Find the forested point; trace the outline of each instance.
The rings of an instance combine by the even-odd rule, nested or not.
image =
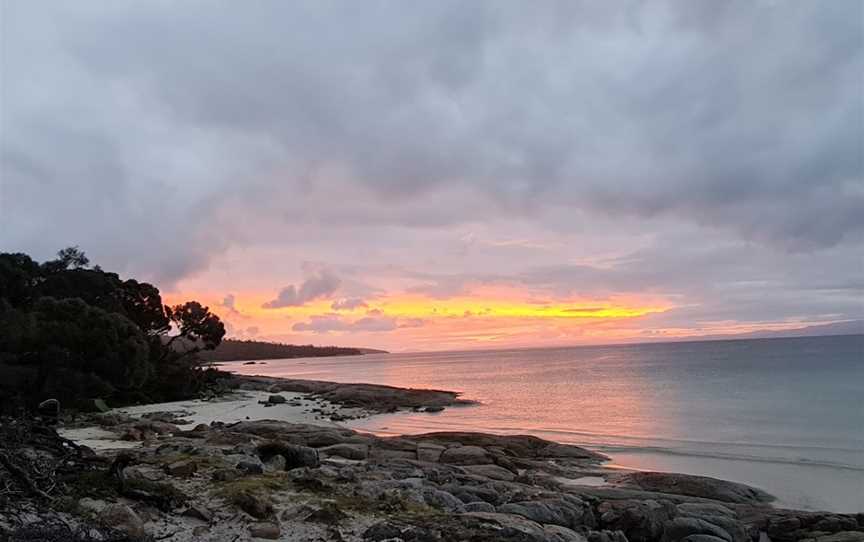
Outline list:
[[[215,349],[199,353],[201,359],[213,362],[222,362],[256,360],[278,359],[310,357],[345,356],[375,353],[387,353],[381,350],[345,347],[304,345],[297,345],[248,340],[225,339]]]
[[[170,306],[164,305],[158,287],[132,279],[123,280],[117,274],[92,266],[84,253],[75,246],[59,251],[57,259],[39,263],[24,253],[0,253],[0,410],[12,411],[32,407],[46,399],[53,398],[72,406],[104,399],[113,405],[186,399],[198,394],[216,372],[205,368],[199,353],[217,348],[225,334],[225,328],[218,316],[196,301]],[[176,349],[178,341],[185,347]]]

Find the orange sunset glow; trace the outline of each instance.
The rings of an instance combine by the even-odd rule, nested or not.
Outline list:
[[[190,296],[205,302],[225,320],[231,323],[234,336],[290,340],[296,342],[340,343],[361,340],[363,344],[392,346],[404,342],[404,349],[435,345],[457,348],[498,345],[507,346],[532,344],[532,337],[551,335],[565,341],[579,338],[599,341],[619,338],[623,335],[614,325],[670,310],[675,305],[662,299],[619,296],[604,300],[581,299],[537,300],[514,288],[486,288],[472,294],[441,299],[405,292],[376,296],[342,308],[339,304],[341,297],[336,294],[295,306],[268,308],[267,304],[274,294],[261,292],[235,293],[229,308],[220,295],[201,291],[177,292],[166,296],[170,303]]]
[[[687,307],[678,300],[658,295],[614,294],[602,299],[583,297],[558,298],[512,285],[477,285],[460,294],[443,297],[414,293],[411,288],[361,297],[349,296],[336,287],[311,299],[280,307],[272,307],[275,292],[261,290],[235,291],[228,295],[199,288],[206,278],[180,284],[177,290],[166,294],[167,302],[174,303],[189,298],[200,299],[229,324],[229,337],[308,344],[357,345],[401,351],[535,346],[539,342],[545,345],[592,344],[697,337],[707,334],[738,334],[767,329],[779,331],[801,327],[801,322],[775,322],[743,323],[728,319],[707,322],[697,329],[673,326],[655,327],[646,335],[647,318],[658,317]]]

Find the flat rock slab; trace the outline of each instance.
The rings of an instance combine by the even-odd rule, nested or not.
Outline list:
[[[632,472],[617,478],[615,483],[619,487],[626,487],[650,491],[705,498],[729,503],[746,504],[757,504],[768,503],[774,500],[773,496],[762,490],[743,484],[708,477],[674,473],[650,472]]]
[[[468,465],[463,467],[466,472],[494,480],[505,481],[510,482],[516,480],[516,475],[511,471],[497,465],[487,464],[483,465]]]
[[[492,459],[485,449],[479,446],[467,445],[469,446],[457,446],[448,448],[442,452],[439,462],[458,465],[487,465],[493,463]]]

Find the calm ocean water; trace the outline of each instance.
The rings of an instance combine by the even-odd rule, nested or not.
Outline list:
[[[272,360],[263,365],[226,364],[226,369],[244,373],[463,391],[464,397],[481,401],[479,406],[452,408],[438,414],[399,413],[355,422],[354,428],[385,434],[401,434],[445,430],[471,430],[504,433],[527,433],[553,440],[588,446],[612,456],[614,464],[632,468],[701,474],[752,484],[778,496],[780,506],[864,513],[864,336],[832,337],[625,345],[615,346],[377,355],[354,357]]]

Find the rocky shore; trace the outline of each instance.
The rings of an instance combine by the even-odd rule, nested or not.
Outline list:
[[[473,401],[460,398],[458,392],[440,390],[401,388],[392,386],[360,383],[339,383],[324,381],[278,378],[258,376],[231,375],[230,386],[244,390],[261,390],[271,392],[293,392],[305,394],[344,407],[365,409],[374,413],[394,412],[406,408],[436,411],[448,406],[471,405]]]
[[[203,423],[192,410],[163,411],[158,405],[92,415],[77,425],[94,425],[131,449],[107,446],[97,453],[42,429],[18,429],[6,435],[12,421],[3,422],[5,441],[20,440],[0,455],[4,478],[0,488],[0,540],[109,540],[238,541],[243,540],[415,542],[439,541],[676,542],[816,541],[825,542],[864,541],[864,516],[774,509],[771,496],[756,488],[711,478],[668,473],[630,472],[606,468],[604,455],[582,448],[532,437],[450,432],[386,438],[350,430],[337,424],[340,416],[366,415],[403,408],[418,409],[445,407],[462,402],[454,392],[290,380],[242,378],[251,408],[273,413],[272,419],[248,419],[244,409],[231,409],[232,417]]]

